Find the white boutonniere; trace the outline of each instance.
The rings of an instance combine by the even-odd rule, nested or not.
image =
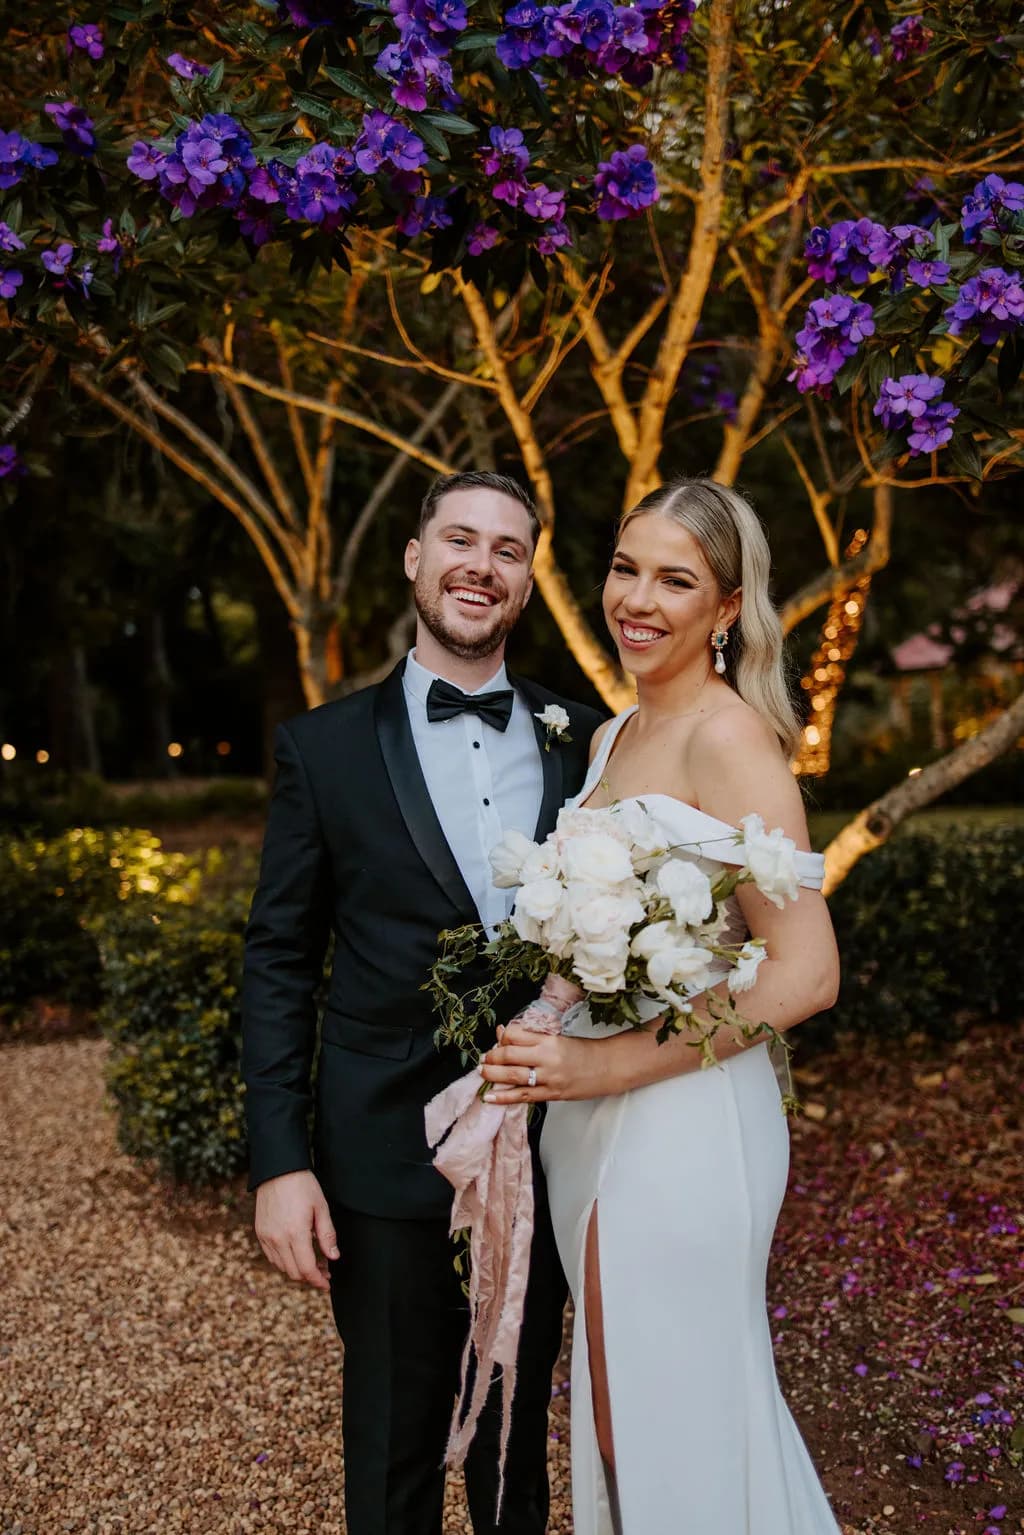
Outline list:
[[[550,751],[552,739],[565,744],[571,743],[572,739],[568,732],[570,721],[567,711],[559,705],[550,704],[542,711],[537,712],[535,716],[545,728],[546,732],[545,750]]]

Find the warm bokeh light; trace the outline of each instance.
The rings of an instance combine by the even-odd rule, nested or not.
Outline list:
[[[8,743],[3,743],[0,747],[0,756],[5,761],[13,761],[17,755],[15,745]]]
[[[49,752],[44,749],[42,749],[36,752],[36,762],[41,765],[48,763],[50,759]]]
[[[912,767],[908,772],[908,777],[912,777],[920,774],[922,770],[921,767]]]
[[[225,740],[217,741],[216,748],[216,752],[218,756],[225,757],[229,755],[231,751],[231,743]]]
[[[817,726],[813,725],[809,725],[805,727],[804,734],[807,743],[812,746],[818,745],[820,741],[820,732]]]
[[[167,747],[167,752],[168,756],[174,759],[180,758],[183,754],[183,747],[181,743],[172,741]]]

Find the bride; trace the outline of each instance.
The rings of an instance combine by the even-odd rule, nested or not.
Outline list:
[[[541,1152],[558,1246],[577,1306],[572,1379],[572,1471],[575,1535],[836,1535],[838,1527],[776,1380],[765,1301],[765,1266],[787,1178],[789,1142],[776,1077],[766,1044],[747,1046],[723,1027],[714,1039],[718,1066],[701,1071],[697,1051],[680,1036],[658,1045],[656,1027],[597,1030],[580,1004],[559,1036],[537,1035],[512,1024],[483,1060],[491,1103],[548,1102]],[[589,774],[573,806],[590,809],[639,798],[662,825],[677,857],[695,858],[712,878],[722,865],[743,863],[734,828],[752,811],[796,842],[800,895],[780,910],[746,882],[728,902],[725,942],[749,933],[766,939],[768,955],[739,1005],[745,1017],[783,1031],[834,1004],[838,975],[837,953],[821,887],[822,859],[810,852],[799,790],[787,762],[799,729],[783,680],[781,627],[768,597],[769,554],[759,521],[741,496],[708,480],[680,480],[656,490],[624,517],[604,592],[604,614],[624,667],[636,677],[638,703],[600,728],[593,741]]]

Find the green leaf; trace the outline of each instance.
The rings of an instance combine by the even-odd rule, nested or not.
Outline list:
[[[347,71],[333,66],[326,66],[324,72],[329,79],[348,95],[355,97],[371,107],[375,107],[379,104],[380,98],[369,86],[354,75]]]
[[[476,125],[452,114],[441,112],[427,112],[420,115],[420,120],[427,120],[443,131],[459,135],[476,135],[481,131]]]
[[[447,160],[450,156],[449,146],[443,135],[421,114],[410,113],[414,123],[415,131],[419,133],[427,146],[442,160]]]
[[[213,92],[219,90],[223,82],[224,72],[224,60],[220,59],[211,67],[209,75],[205,77],[204,84],[207,90]]]
[[[493,49],[502,35],[499,31],[484,31],[468,32],[458,39],[454,45],[455,51],[470,51],[476,49]]]
[[[956,471],[979,481],[982,477],[982,463],[979,451],[973,437],[965,435],[955,435],[944,450]]]
[[[868,389],[873,398],[877,398],[881,391],[882,385],[885,379],[893,377],[893,360],[887,351],[875,351],[868,359],[866,371]]]
[[[333,110],[331,106],[319,98],[295,91],[291,94],[293,102],[300,110],[320,120],[326,120],[330,118]]]

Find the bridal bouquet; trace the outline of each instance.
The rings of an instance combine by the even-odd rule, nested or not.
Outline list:
[[[476,1039],[482,1028],[495,1022],[495,1002],[513,981],[557,975],[581,988],[595,1023],[640,1026],[661,1013],[660,1043],[672,1033],[682,1034],[702,1052],[702,1064],[714,1065],[713,1036],[724,1021],[735,1025],[747,1040],[776,1032],[766,1024],[751,1024],[738,1013],[731,999],[752,987],[765,952],[763,940],[727,941],[724,903],[740,884],[750,882],[777,907],[799,894],[794,843],[779,828],[767,833],[760,815],[745,816],[733,840],[742,851],[742,863],[724,868],[710,856],[714,843],[671,844],[656,817],[639,800],[629,800],[603,810],[562,810],[554,831],[539,845],[513,830],[490,853],[495,885],[518,890],[514,911],[493,940],[484,944],[482,929],[473,925],[441,934],[441,952],[428,983],[443,1019],[438,1042],[458,1046],[466,1060],[476,1057]],[[460,996],[453,980],[480,953],[488,960],[488,981]],[[695,1018],[689,997],[706,990],[707,1021]],[[725,978],[727,997],[707,990]]]

